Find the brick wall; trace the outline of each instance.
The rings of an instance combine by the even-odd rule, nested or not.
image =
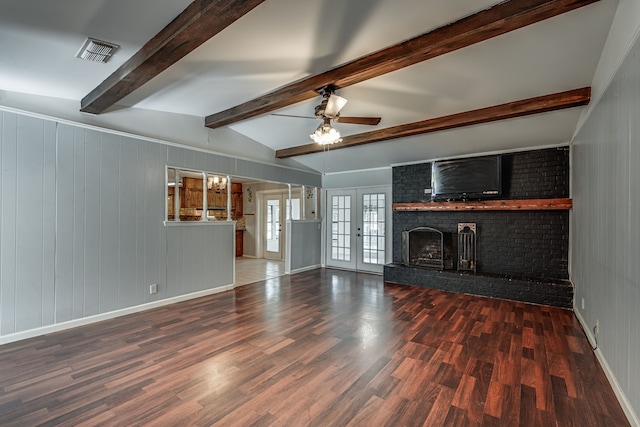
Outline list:
[[[556,198],[569,198],[569,148],[553,148],[551,149],[540,150],[503,155],[503,177],[504,189],[503,199],[533,199]]]
[[[554,279],[568,279],[568,257],[569,211],[485,211],[481,212],[457,211],[453,212],[393,212],[393,263],[401,263],[401,231],[421,226],[433,227],[445,232],[456,233],[458,222],[475,222],[477,226],[477,273],[531,278]],[[503,199],[569,198],[569,148],[553,148],[503,155]],[[423,191],[430,186],[430,163],[393,167],[393,203],[430,201],[430,196]]]

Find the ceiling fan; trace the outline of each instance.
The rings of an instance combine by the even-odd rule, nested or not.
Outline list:
[[[321,103],[315,107],[315,117],[300,116],[275,113],[271,115],[279,116],[301,118],[305,118],[322,120],[322,122],[310,137],[316,142],[323,145],[338,143],[342,140],[338,131],[331,126],[331,120],[338,123],[369,125],[377,125],[381,121],[381,117],[362,117],[340,116],[340,112],[343,107],[347,103],[346,99],[335,94],[335,87],[330,85],[317,90],[323,99]]]

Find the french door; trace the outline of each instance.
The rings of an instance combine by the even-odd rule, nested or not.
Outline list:
[[[363,189],[347,190],[327,190],[327,236],[326,240],[327,246],[326,265],[330,266],[355,270],[381,273],[390,251],[390,218],[391,206],[390,189],[386,187],[372,187]]]

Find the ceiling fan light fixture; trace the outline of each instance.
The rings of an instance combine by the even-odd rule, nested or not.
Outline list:
[[[345,105],[347,103],[347,99],[334,94],[331,94],[328,98],[326,104],[324,115],[331,118],[337,117],[340,111]]]
[[[341,142],[342,140],[340,134],[336,129],[331,127],[329,123],[325,122],[318,126],[314,133],[310,135],[311,139],[315,142],[322,145],[329,145]]]

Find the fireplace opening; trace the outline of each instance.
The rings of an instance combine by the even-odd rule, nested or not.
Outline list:
[[[408,231],[403,231],[402,238],[403,236],[403,262],[408,265],[422,266],[442,269],[444,266],[443,243],[443,232],[430,227],[419,227]]]
[[[405,265],[441,269],[452,269],[454,261],[452,254],[452,239],[450,233],[444,233],[439,230],[429,227],[420,227],[410,230],[402,231],[402,258]]]

